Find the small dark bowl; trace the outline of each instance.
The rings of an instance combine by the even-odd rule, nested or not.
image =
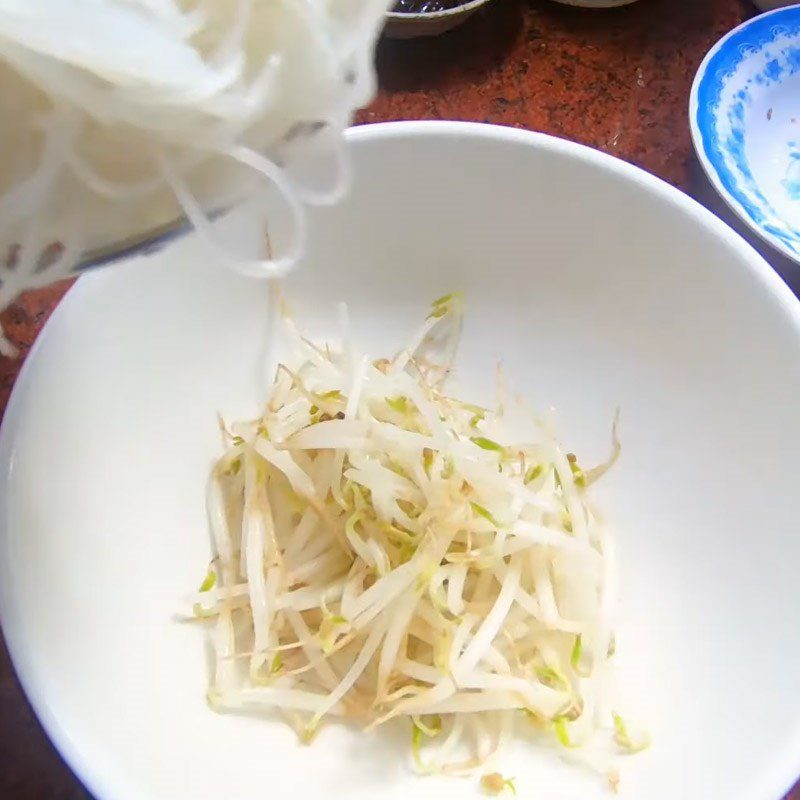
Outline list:
[[[439,11],[415,13],[389,11],[386,16],[385,34],[392,38],[412,38],[439,35],[461,24],[479,8],[493,0],[469,0],[456,7]]]

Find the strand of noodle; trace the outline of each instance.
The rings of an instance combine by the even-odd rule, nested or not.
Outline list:
[[[291,9],[303,20],[309,22],[308,29],[311,33],[317,47],[314,54],[318,57],[324,55],[328,60],[328,75],[338,73],[339,60],[330,37],[326,33],[323,15],[323,4],[312,2],[308,0],[301,0],[290,4]]]
[[[253,122],[256,114],[265,114],[273,109],[277,88],[276,83],[279,76],[282,59],[279,53],[268,56],[257,74],[244,89],[237,94],[227,92],[208,99],[203,107],[206,112],[217,119],[212,121],[207,130],[199,131],[193,142],[195,146],[218,152],[225,149],[225,144],[239,139]],[[273,102],[269,102],[271,92]]]
[[[134,104],[127,102],[123,92],[110,92],[99,88],[99,84],[81,70],[63,61],[40,56],[7,39],[3,39],[3,57],[16,69],[37,85],[47,87],[47,91],[58,101],[87,113],[93,118],[106,124],[124,123],[140,129],[142,124],[141,108]],[[185,112],[183,124],[175,127],[175,113],[168,118],[152,118],[147,121],[148,129],[165,133],[182,130],[185,137],[198,122],[197,116],[187,121]],[[205,82],[197,79],[193,86],[196,101],[202,96],[213,94],[230,81],[230,76],[225,75],[219,76],[209,69],[205,69]],[[155,87],[151,87],[148,97],[152,103]],[[203,62],[197,59],[197,67],[201,68]]]
[[[22,286],[17,287],[20,291],[26,291],[42,287],[60,279],[68,277],[75,260],[83,248],[83,231],[80,223],[76,223],[74,227],[70,228],[62,238],[64,245],[60,254],[54,261],[39,269],[40,257],[30,263],[34,271],[25,274],[20,271],[19,277]],[[4,301],[0,299],[0,309]]]
[[[248,24],[252,16],[253,6],[253,0],[239,0],[233,21],[227,33],[209,59],[212,64],[221,64],[230,59],[242,57],[241,48]]]
[[[297,190],[300,197],[306,204],[321,206],[328,206],[337,204],[347,195],[352,183],[352,176],[349,159],[346,155],[345,145],[338,133],[338,126],[329,126],[313,140],[314,149],[326,150],[333,165],[333,176],[330,186],[322,188],[313,187],[303,182],[297,183]],[[327,141],[328,147],[323,147]]]
[[[24,234],[20,244],[18,260],[13,269],[9,268],[5,272],[0,290],[0,302],[11,302],[21,289],[23,283],[35,270],[38,258],[44,245],[42,241],[42,233],[32,221],[28,221],[24,229]],[[16,352],[15,347],[3,336],[4,341],[0,343],[0,347],[7,348],[12,352]]]
[[[287,254],[278,258],[242,260],[227,252],[214,238],[212,223],[184,182],[174,170],[169,160],[160,152],[157,157],[164,174],[185,214],[206,244],[220,261],[234,270],[248,277],[265,278],[278,278],[286,274],[294,265],[304,249],[307,236],[305,214],[295,191],[279,168],[265,157],[245,148],[237,147],[227,153],[234,159],[252,167],[273,182],[288,206],[293,220],[294,230],[294,240]]]
[[[130,200],[143,199],[161,189],[164,184],[164,178],[160,176],[144,180],[134,184],[111,181],[105,178],[92,168],[89,163],[75,152],[71,152],[66,157],[65,163],[76,177],[93,193],[116,200]],[[200,160],[197,155],[193,161]],[[186,167],[192,167],[190,162]]]
[[[57,106],[50,115],[45,125],[45,136],[41,161],[34,174],[0,197],[0,237],[3,229],[7,230],[33,213],[34,209],[40,210],[61,170],[64,152],[70,148],[79,128],[75,115]],[[5,269],[4,254],[0,262]]]
[[[174,3],[167,0],[137,0],[138,5],[145,9],[154,16],[159,18],[170,27],[176,36],[182,39],[188,39],[198,31],[202,21],[202,15],[195,10],[185,13],[181,13]]]

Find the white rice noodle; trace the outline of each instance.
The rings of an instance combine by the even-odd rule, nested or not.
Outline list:
[[[255,3],[250,0],[221,0],[188,8],[179,0],[0,0],[0,148],[6,157],[0,173],[0,301],[6,306],[18,292],[70,274],[85,252],[142,234],[185,215],[207,241],[206,251],[238,271],[254,277],[276,277],[290,270],[305,246],[305,203],[335,203],[346,188],[348,172],[341,135],[355,110],[369,101],[376,86],[371,55],[389,0],[303,0]],[[294,224],[281,254],[263,253],[261,243],[235,257],[217,235],[209,214],[239,201],[265,197],[265,187],[283,198]],[[65,246],[61,256],[38,270],[48,245],[58,242]],[[17,246],[20,262],[13,268],[6,261]],[[326,185],[317,174],[333,175]]]

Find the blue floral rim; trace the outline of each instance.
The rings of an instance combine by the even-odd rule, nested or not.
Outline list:
[[[800,257],[800,231],[789,224],[782,223],[752,175],[745,153],[744,110],[750,99],[746,90],[741,90],[735,94],[735,102],[726,108],[722,109],[722,94],[727,82],[750,56],[772,43],[780,36],[797,37],[797,47],[786,53],[781,62],[776,59],[767,62],[763,70],[751,77],[756,86],[774,83],[800,71],[800,4],[764,14],[743,25],[720,42],[705,63],[695,90],[696,104],[695,121],[702,145],[702,150],[721,187],[749,219],[753,226],[778,244],[793,257]],[[720,134],[718,123],[721,113],[727,113],[732,120],[743,124],[734,126],[724,139]],[[726,157],[735,164],[739,176],[729,166]]]

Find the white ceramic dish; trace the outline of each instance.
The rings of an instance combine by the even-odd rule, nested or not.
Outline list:
[[[655,738],[652,750],[622,763],[625,797],[636,800],[776,800],[800,772],[800,655],[796,465],[800,444],[800,307],[760,256],[712,215],[680,193],[634,167],[571,143],[517,130],[454,123],[410,123],[354,129],[348,136],[355,169],[352,194],[342,207],[316,212],[309,256],[284,287],[299,319],[317,336],[332,332],[337,299],[349,301],[357,335],[377,355],[396,347],[436,294],[463,289],[469,308],[460,366],[461,381],[480,400],[498,357],[515,383],[538,406],[559,407],[566,441],[589,462],[605,455],[613,409],[622,408],[623,458],[603,487],[601,499],[618,531],[623,570],[618,656],[625,709],[647,724]],[[54,743],[99,800],[247,800],[263,796],[305,798],[466,798],[477,795],[474,782],[413,776],[408,765],[408,732],[403,726],[369,736],[332,725],[307,749],[281,722],[214,714],[205,706],[206,664],[202,629],[174,621],[183,596],[195,588],[209,557],[203,497],[207,469],[219,450],[215,413],[254,413],[263,394],[267,307],[265,286],[210,266],[193,235],[167,250],[81,279],[53,316],[23,370],[6,414],[0,439],[0,608],[5,635],[23,686]],[[603,780],[518,743],[498,767],[516,777],[520,796],[587,800],[609,796]],[[246,235],[247,215],[229,216],[230,231]]]
[[[690,123],[695,148],[702,165],[720,195],[752,230],[794,261],[800,264],[800,108],[797,101],[800,96],[800,4],[776,10],[747,21],[720,40],[706,56],[695,77],[690,104]]]

